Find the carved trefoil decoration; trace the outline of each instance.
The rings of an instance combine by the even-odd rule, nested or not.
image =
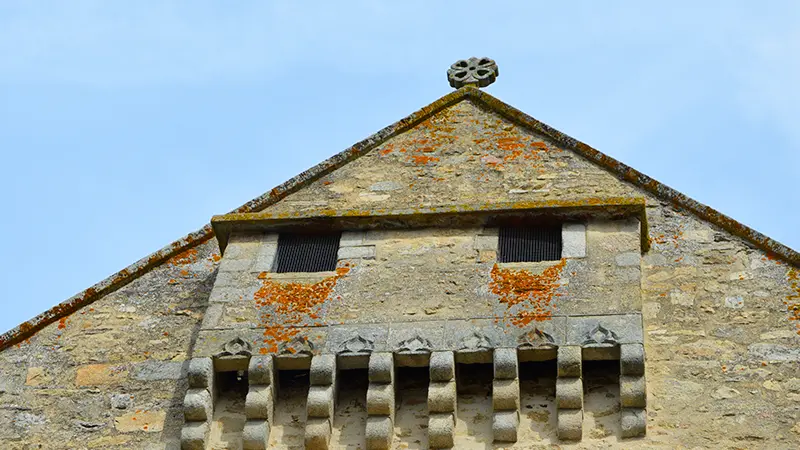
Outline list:
[[[583,346],[602,346],[604,347],[617,345],[619,341],[617,334],[612,331],[607,329],[598,323],[585,337],[584,341],[582,343]]]
[[[465,60],[460,60],[453,64],[447,72],[449,84],[454,88],[460,88],[466,85],[475,85],[479,87],[485,87],[494,82],[499,74],[499,70],[494,60],[484,57],[482,58],[472,57]]]
[[[314,350],[314,345],[307,337],[301,336],[297,336],[282,346],[280,352],[281,355],[304,356],[313,356]]]
[[[459,351],[466,352],[475,352],[491,350],[493,348],[491,340],[486,336],[484,334],[474,330],[472,333],[461,340]]]
[[[430,353],[433,347],[431,342],[427,339],[418,335],[416,335],[411,338],[405,340],[398,344],[396,351],[402,354],[413,354]]]
[[[223,345],[222,351],[219,352],[214,356],[218,358],[243,357],[250,357],[252,354],[252,348],[250,344],[239,337],[236,337]]]
[[[558,347],[555,343],[554,337],[550,334],[537,328],[534,328],[518,337],[518,348],[526,350],[540,349],[544,349],[548,350],[555,349]]]
[[[338,353],[342,355],[349,355],[358,356],[371,354],[374,349],[374,342],[360,335],[356,335],[343,342]]]

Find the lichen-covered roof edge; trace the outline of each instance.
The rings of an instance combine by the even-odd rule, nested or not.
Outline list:
[[[468,98],[479,102],[516,124],[541,134],[608,170],[620,178],[713,224],[751,243],[755,246],[795,266],[800,267],[800,253],[697,201],[565,134],[558,131],[475,87],[468,85],[446,95],[406,117],[333,156],[230,212],[235,213],[257,212],[277,202],[308,184],[366,153],[388,139],[405,131],[441,110]],[[201,244],[214,237],[212,226],[208,224],[200,229],[183,237],[62,302],[50,309],[0,335],[0,350],[27,339],[39,330],[120,288],[158,266],[174,255]]]

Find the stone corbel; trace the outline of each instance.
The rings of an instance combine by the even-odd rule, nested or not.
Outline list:
[[[185,422],[181,432],[181,450],[205,450],[208,439],[216,394],[214,386],[214,366],[211,358],[195,358],[189,361],[188,380],[189,388],[185,394],[183,406]]]
[[[516,348],[496,348],[494,352],[494,375],[492,400],[493,406],[493,416],[492,429],[495,442],[516,442],[519,423],[519,411],[520,397],[518,371],[518,358]]]
[[[367,417],[365,437],[367,450],[387,450],[391,448],[394,431],[395,403],[394,368],[394,360],[392,352],[371,353],[368,368],[369,384],[367,394]]]

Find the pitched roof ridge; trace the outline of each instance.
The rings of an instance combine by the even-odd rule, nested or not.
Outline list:
[[[773,254],[800,268],[800,253],[709,207],[620,162],[613,158],[543,123],[481,90],[468,85],[446,95],[404,118],[384,128],[361,141],[277,186],[268,192],[231,211],[230,213],[257,212],[279,201],[313,181],[333,171],[368,152],[388,139],[405,131],[440,111],[467,98],[476,100],[514,123],[546,136],[556,142],[608,170],[620,178],[676,206],[684,208],[699,217],[749,242],[768,253]],[[202,228],[183,237],[160,249],[31,319],[0,335],[0,351],[33,335],[41,329],[122,287],[160,265],[173,256],[210,240],[215,235],[209,223]]]

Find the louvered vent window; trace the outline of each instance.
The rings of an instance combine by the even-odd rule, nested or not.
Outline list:
[[[509,227],[501,227],[499,231],[499,262],[531,262],[560,260],[562,251],[561,225],[545,226]]]
[[[291,272],[317,272],[332,271],[336,269],[337,257],[340,238],[340,233],[330,234],[298,234],[280,233],[278,241],[278,246],[274,272],[282,273]]]

